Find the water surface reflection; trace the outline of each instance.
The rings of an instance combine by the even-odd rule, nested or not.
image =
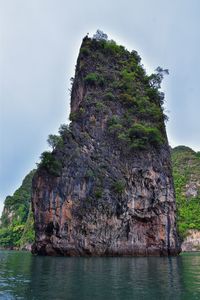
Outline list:
[[[143,258],[139,257],[131,258],[80,258],[46,257],[37,257],[25,252],[4,251],[0,251],[0,299],[31,299],[38,300],[53,299],[60,300],[64,299],[71,300],[80,299],[85,300],[96,299],[94,300],[105,299],[114,300],[145,299],[200,299],[200,254],[194,254],[182,255],[178,257],[153,257]]]

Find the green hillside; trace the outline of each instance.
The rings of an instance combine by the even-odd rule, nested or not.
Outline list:
[[[1,218],[0,229],[0,247],[7,247],[11,248],[16,247],[23,247],[26,243],[30,243],[34,240],[33,219],[32,212],[30,207],[31,193],[32,180],[35,170],[32,170],[24,179],[21,186],[15,192],[12,196],[7,196],[4,203],[4,207]]]
[[[178,226],[179,232],[182,238],[187,235],[187,229],[196,229],[200,230],[200,152],[196,152],[188,147],[182,146],[177,146],[172,151],[173,174],[176,193],[176,197],[178,213]]]

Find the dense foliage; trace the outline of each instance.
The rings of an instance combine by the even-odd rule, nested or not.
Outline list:
[[[176,197],[178,213],[178,227],[180,235],[184,237],[189,229],[196,229],[200,230],[200,158],[198,152],[196,153],[191,149],[184,146],[180,146],[173,149],[172,152],[173,174],[176,193]],[[193,196],[190,190],[191,186],[193,191]]]
[[[41,161],[38,165],[39,167],[43,167],[44,168],[51,174],[59,177],[60,171],[62,167],[61,161],[60,161],[57,159],[55,157],[52,152],[48,151],[45,151],[41,154],[40,159],[41,157]]]
[[[64,147],[64,139],[69,133],[70,132],[69,127],[67,124],[61,124],[59,130],[58,129],[59,134],[57,135],[50,134],[48,137],[47,141],[48,145],[52,148],[52,151],[45,151],[41,154],[40,158],[40,162],[37,164],[38,168],[42,168],[46,169],[49,173],[50,174],[54,176],[59,176],[62,168],[62,161],[55,154],[55,150],[63,152],[62,151]]]
[[[16,247],[23,246],[23,243],[30,242],[32,242],[34,238],[33,221],[33,217],[31,214],[30,204],[31,194],[32,179],[35,172],[35,170],[33,170],[25,177],[20,188],[16,190],[13,196],[6,197],[4,204],[4,208],[1,219],[0,234],[0,246],[9,247]],[[28,229],[27,227],[27,219],[29,219]],[[23,235],[23,242],[21,239]]]

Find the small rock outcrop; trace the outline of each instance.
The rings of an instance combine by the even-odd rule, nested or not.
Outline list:
[[[183,252],[193,252],[200,251],[200,230],[190,229],[189,229],[187,233],[187,235],[184,239],[181,245],[181,248]]]
[[[180,251],[179,243],[176,228],[176,209],[169,148],[165,130],[163,109],[162,111],[163,94],[158,90],[162,76],[161,72],[148,77],[140,63],[140,58],[135,51],[130,52],[112,41],[92,39],[85,37],[81,46],[72,87],[71,98],[71,112],[70,116],[71,124],[60,129],[60,139],[51,153],[46,152],[41,156],[42,160],[33,179],[32,204],[35,222],[36,240],[31,252],[42,255],[62,255],[69,256],[94,255],[98,256],[131,255],[177,255]]]

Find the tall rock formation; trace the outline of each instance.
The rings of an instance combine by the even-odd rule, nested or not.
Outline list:
[[[162,77],[162,70],[148,77],[140,63],[140,58],[135,51],[130,52],[112,41],[92,39],[85,37],[82,42],[71,93],[71,123],[69,127],[63,126],[60,131],[60,137],[52,153],[46,152],[42,154],[42,160],[33,179],[32,205],[35,219],[36,240],[32,252],[42,255],[67,255],[71,256],[90,255],[177,255],[180,250],[176,229],[175,210],[175,201],[169,149],[165,130],[163,110],[162,111],[163,94],[158,91]]]

